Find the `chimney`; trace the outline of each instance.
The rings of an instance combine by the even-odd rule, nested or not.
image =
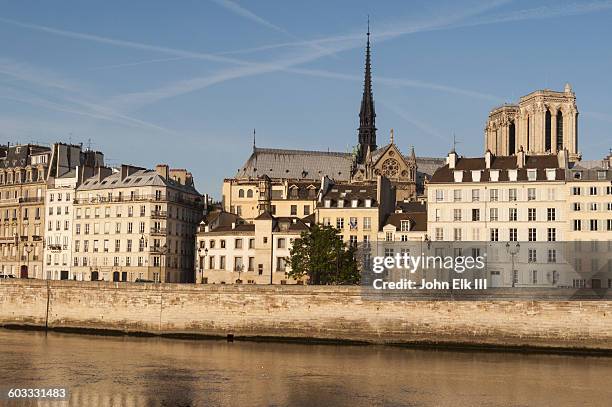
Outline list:
[[[169,175],[170,179],[171,179],[182,185],[187,185],[188,172],[184,169],[169,169]]]
[[[563,149],[558,151],[557,157],[558,159],[558,164],[559,168],[564,169],[568,168],[569,166],[569,160],[568,153],[567,149]]]
[[[157,164],[155,168],[156,173],[162,177],[162,178],[167,179],[169,178],[169,166],[166,164]]]
[[[517,168],[524,168],[526,159],[525,154],[522,145],[516,155],[517,159]]]
[[[488,148],[485,154],[485,164],[487,169],[490,169],[491,167],[492,158],[492,154],[490,150]]]
[[[456,167],[457,161],[457,154],[454,149],[449,153],[449,154],[447,158],[447,164],[449,165],[449,169],[453,169]]]

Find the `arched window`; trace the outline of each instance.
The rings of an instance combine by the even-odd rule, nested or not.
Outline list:
[[[253,190],[249,189],[248,191],[247,189],[247,198],[252,198],[253,196]]]
[[[242,189],[240,189],[238,195],[239,198],[244,198],[244,190]]]
[[[547,110],[545,114],[545,151],[550,151],[552,150],[552,146],[551,125],[551,114],[549,110]]]
[[[516,150],[516,144],[515,127],[515,123],[511,122],[509,126],[509,138],[508,143],[509,143],[508,147],[509,147],[508,151],[508,155],[512,155],[515,154]]]
[[[560,109],[557,114],[557,134],[556,139],[557,151],[563,149],[563,115]]]

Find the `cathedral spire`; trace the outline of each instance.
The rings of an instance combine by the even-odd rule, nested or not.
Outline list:
[[[373,96],[372,91],[371,62],[369,16],[368,18],[368,25],[366,49],[365,69],[364,78],[364,86],[360,112],[359,140],[359,147],[358,162],[363,163],[368,146],[372,152],[377,149],[376,140],[375,113]]]

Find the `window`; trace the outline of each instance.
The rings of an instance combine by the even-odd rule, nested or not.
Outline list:
[[[530,249],[532,248],[528,249],[528,262],[531,263],[536,263],[537,261],[537,250],[535,249]]]
[[[235,257],[234,260],[234,271],[243,271],[243,258],[241,257]]]
[[[580,211],[581,209],[581,204],[579,202],[575,202],[574,204],[573,202],[573,210],[576,211]]]
[[[248,247],[250,249],[254,249],[255,247],[255,240],[254,238],[250,238],[249,240]]]
[[[226,241],[223,239],[221,239],[220,242],[220,248],[226,248]]]
[[[290,210],[291,217],[292,216],[297,216],[297,205],[291,205]]]
[[[238,238],[236,239],[235,240],[235,249],[242,249],[243,247],[243,239]]]
[[[532,222],[537,220],[536,212],[536,208],[528,208],[528,221]]]
[[[572,195],[581,195],[581,188],[579,187],[573,187],[572,190]]]
[[[553,242],[556,241],[556,228],[548,228],[547,233],[547,239],[549,242]]]
[[[532,284],[537,284],[538,282],[538,271],[536,270],[532,270],[531,274],[532,276]]]
[[[356,247],[357,245],[357,236],[355,235],[350,235],[349,238],[349,245],[352,247]]]
[[[442,190],[436,190],[436,202],[440,202],[444,200],[444,191]]]
[[[444,239],[444,235],[443,230],[442,228],[435,228],[435,240],[437,241],[441,241]]]
[[[533,242],[537,241],[537,232],[536,228],[529,228],[528,231],[528,241]]]
[[[336,220],[336,228],[342,230],[344,227],[344,218],[338,217]]]
[[[517,208],[509,208],[509,221],[515,222],[516,220],[517,222]]]
[[[517,190],[514,188],[510,189],[509,190],[509,201],[516,201],[517,199]]]
[[[461,190],[457,189],[453,191],[454,202],[460,202],[461,200]]]
[[[225,256],[219,256],[219,268],[220,270],[224,270],[226,269],[225,260]]]
[[[556,263],[557,256],[556,255],[556,250],[554,249],[549,249],[548,252],[548,263]]]
[[[589,189],[589,194],[592,195],[597,195],[598,193],[598,188],[595,186],[591,186]]]
[[[323,220],[323,225],[326,226],[331,226],[331,221],[329,217],[324,217]]]
[[[532,201],[536,200],[536,189],[534,188],[528,188],[528,201]]]
[[[573,221],[573,230],[576,231],[580,231],[582,230],[582,226],[581,221],[580,219],[576,219],[574,220]]]
[[[286,248],[286,239],[284,238],[278,238],[277,243],[277,248]]]
[[[385,241],[391,241],[395,240],[393,238],[393,232],[386,232],[385,237]]]
[[[357,230],[358,228],[358,222],[357,217],[350,217],[349,220],[349,224],[350,230]]]
[[[495,241],[493,242],[499,241],[499,230],[496,228],[492,228],[490,231],[490,241]]]
[[[498,201],[499,198],[498,189],[491,189],[490,192],[490,200],[491,202],[495,202]]]
[[[590,230],[593,231],[598,231],[598,220],[596,219],[591,219],[590,222]]]
[[[472,209],[472,221],[480,221],[480,210],[478,209]]]
[[[454,221],[461,221],[462,219],[462,213],[461,209],[454,209],[453,211],[454,217]]]
[[[594,202],[589,205],[591,211],[597,211],[598,209],[598,203]]]
[[[490,221],[498,221],[498,208],[490,208]]]
[[[371,218],[369,217],[364,217],[363,220],[363,229],[366,230],[370,230],[371,228]]]
[[[303,215],[306,216],[310,215],[310,205],[304,205],[303,211]]]
[[[454,241],[461,241],[462,239],[462,229],[460,228],[454,228]]]
[[[513,241],[513,242],[517,241],[517,229],[515,228],[510,228],[509,231],[509,241]]]
[[[535,169],[528,169],[527,171],[527,175],[528,181],[536,181],[537,177],[537,170]]]
[[[547,208],[547,221],[555,221],[556,219],[556,209],[554,208]]]
[[[480,193],[479,195],[480,190],[476,189],[472,189],[472,201],[476,202],[480,200],[479,199]]]

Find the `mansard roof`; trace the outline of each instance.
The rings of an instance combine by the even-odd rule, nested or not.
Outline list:
[[[319,180],[325,175],[337,181],[346,181],[350,180],[353,157],[351,153],[315,151],[261,148],[256,147],[251,155],[236,175],[236,178],[255,178],[266,175],[273,179],[315,180]]]
[[[411,213],[393,213],[388,216],[383,225],[391,225],[395,226],[399,230],[401,227],[401,221],[406,220],[410,222],[410,231],[427,231],[427,212],[415,212]]]

